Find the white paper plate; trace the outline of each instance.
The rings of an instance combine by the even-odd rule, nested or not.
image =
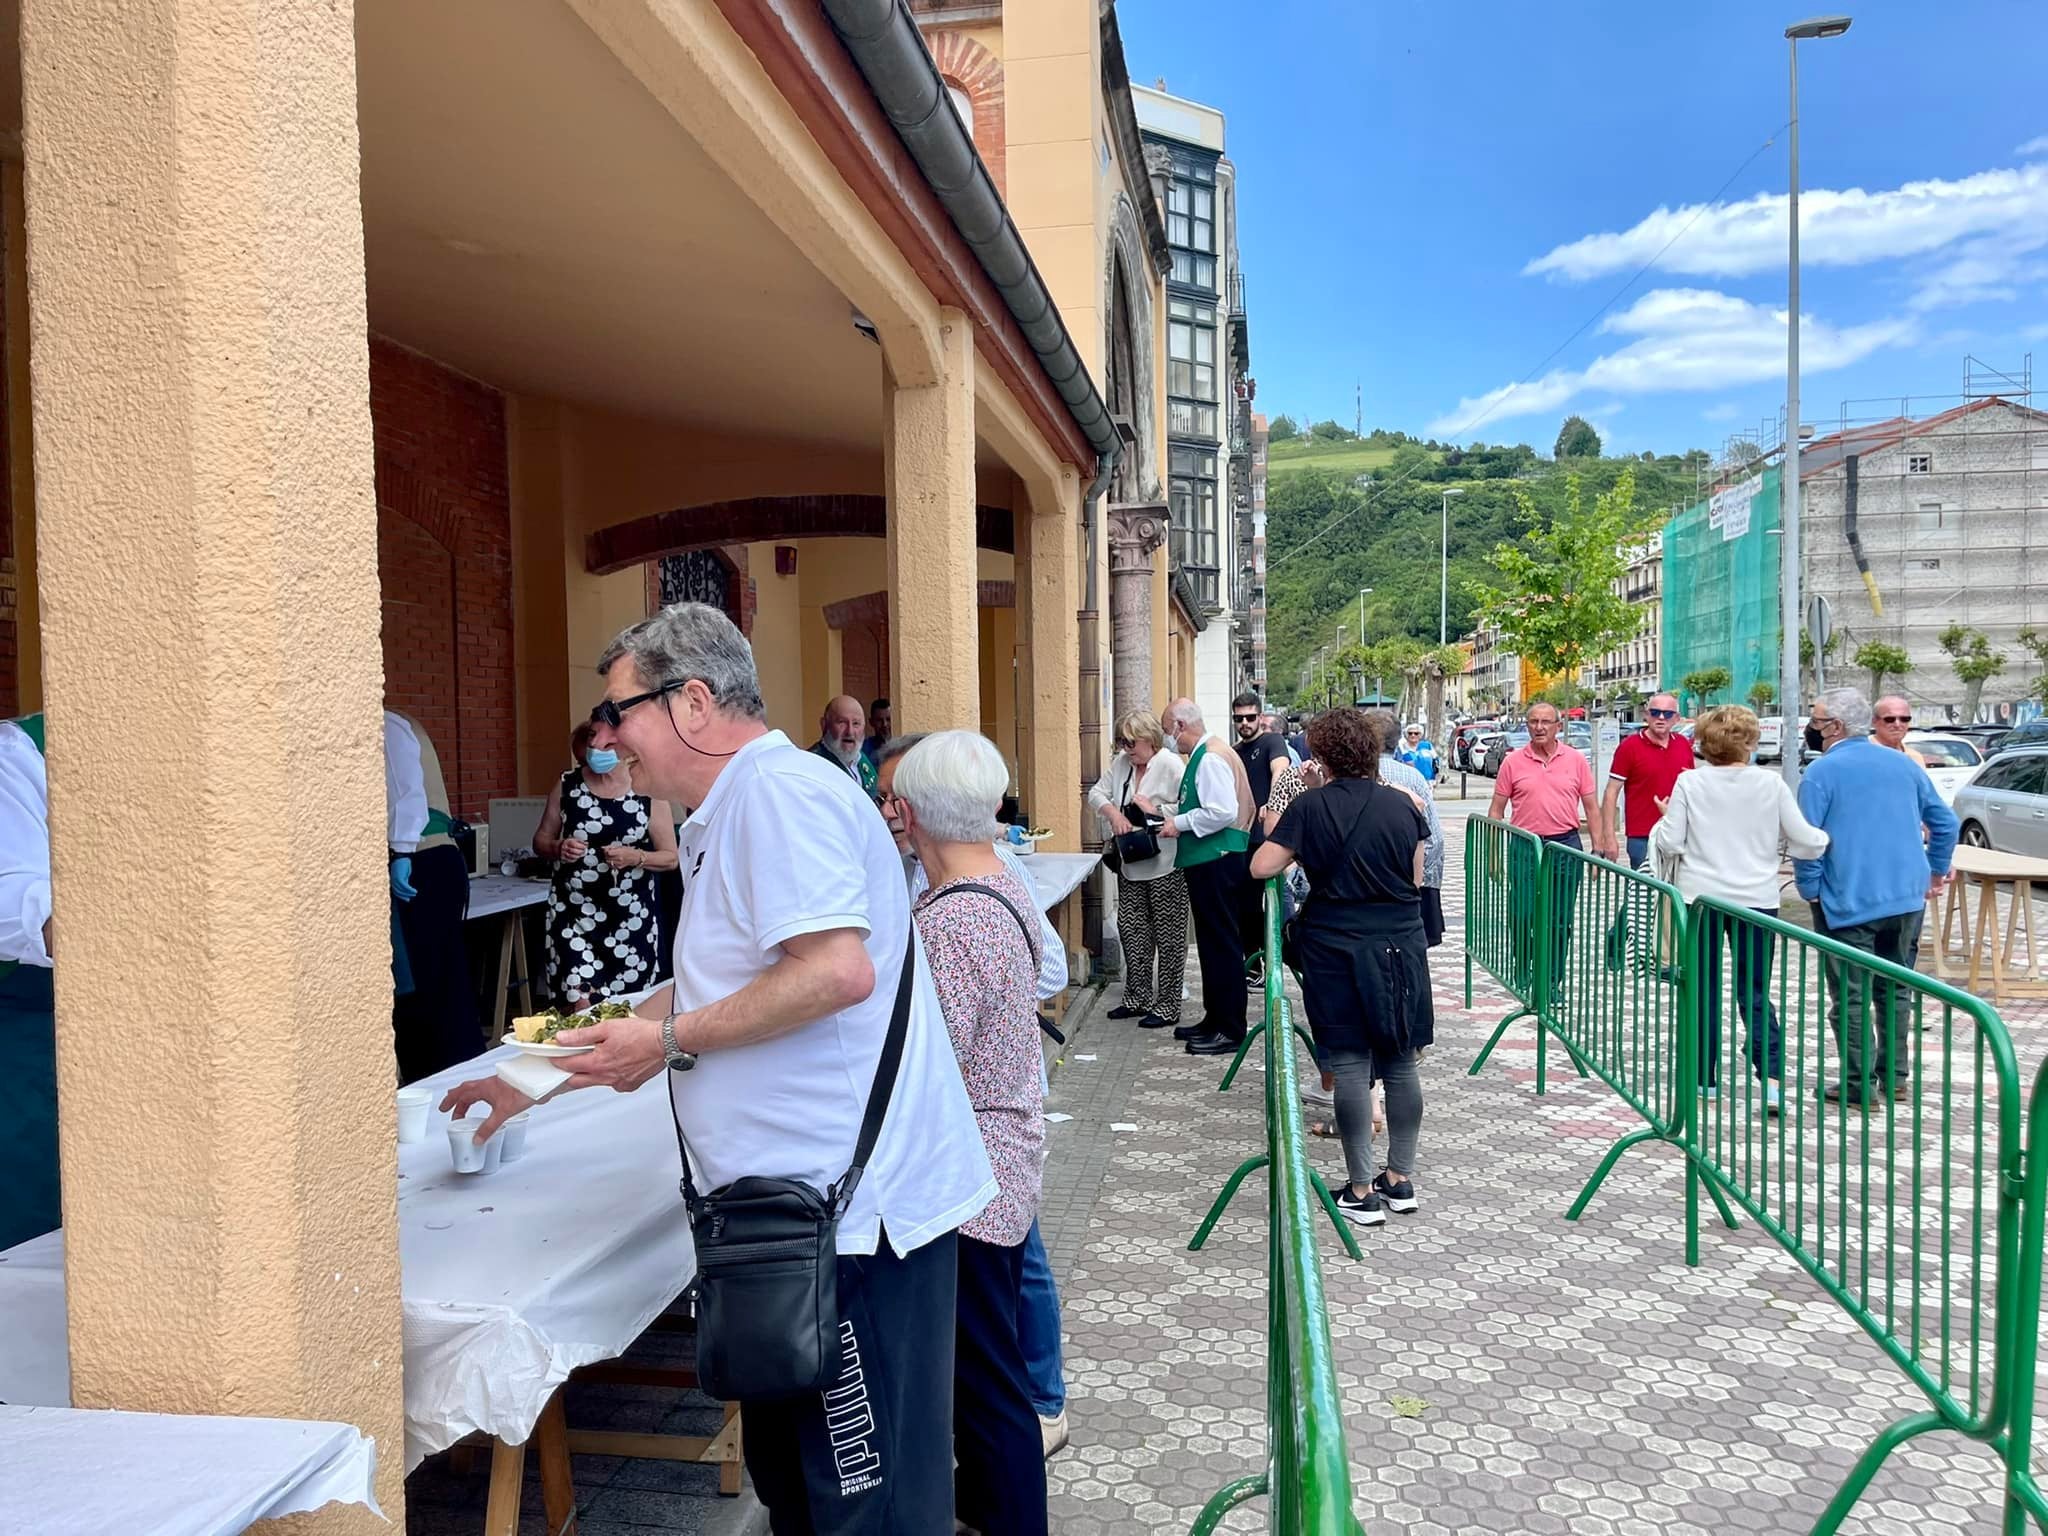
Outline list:
[[[577,1045],[569,1046],[546,1043],[522,1042],[509,1030],[502,1040],[503,1044],[512,1046],[524,1054],[547,1058],[566,1057],[593,1051],[598,1048],[594,1045]]]

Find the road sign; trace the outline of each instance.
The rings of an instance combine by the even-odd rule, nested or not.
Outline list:
[[[1831,607],[1826,597],[1815,593],[1809,599],[1806,612],[1806,631],[1816,653],[1822,653],[1833,636]]]

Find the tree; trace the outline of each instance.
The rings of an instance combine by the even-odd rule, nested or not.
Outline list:
[[[1767,680],[1759,678],[1752,685],[1747,694],[1747,700],[1751,708],[1759,715],[1768,714],[1776,700],[1777,692],[1776,687]]]
[[[1902,678],[1914,668],[1903,647],[1874,640],[1861,645],[1851,658],[1853,665],[1869,672],[1871,680],[1871,696],[1873,701],[1886,692],[1885,685],[1887,679],[1893,677]]]
[[[1993,650],[1987,637],[1982,632],[1957,624],[1951,624],[1940,633],[1937,644],[1952,658],[1952,667],[1964,689],[1961,711],[1963,723],[1968,724],[1976,720],[1985,682],[2005,669],[2007,658],[2003,652]]]
[[[1300,428],[1292,417],[1282,413],[1270,422],[1268,430],[1269,443],[1276,443],[1296,439],[1300,434]]]
[[[1461,646],[1445,645],[1431,648],[1424,653],[1424,673],[1427,691],[1427,716],[1430,739],[1435,741],[1443,739],[1445,680],[1462,675],[1470,661],[1469,653]]]
[[[1599,458],[1602,451],[1602,439],[1592,425],[1582,417],[1576,414],[1567,418],[1561,428],[1555,445],[1554,456],[1559,461],[1576,458]]]
[[[1763,459],[1763,452],[1756,442],[1747,437],[1739,437],[1732,440],[1728,447],[1728,459],[1733,464],[1745,466]]]
[[[1817,691],[1818,679],[1814,676],[1815,658],[1814,649],[1810,634],[1802,627],[1798,639],[1800,664],[1808,692]],[[1832,661],[1839,650],[1842,642],[1842,632],[1831,632],[1822,653],[1824,661]]]
[[[1479,610],[1478,621],[1499,628],[1503,648],[1523,658],[1543,674],[1577,680],[1592,660],[1632,640],[1641,630],[1647,611],[1620,596],[1627,567],[1626,552],[1663,524],[1664,510],[1637,506],[1635,469],[1624,467],[1609,490],[1587,500],[1578,474],[1567,475],[1563,504],[1547,527],[1542,525],[1527,491],[1520,484],[1512,488],[1520,516],[1529,529],[1518,542],[1498,544],[1489,558],[1500,584],[1467,584]]]
[[[1645,703],[1645,696],[1631,684],[1623,683],[1610,694],[1610,702],[1613,710],[1617,717],[1631,716]]]
[[[1683,677],[1680,685],[1683,692],[1692,696],[1696,704],[1710,704],[1714,695],[1732,686],[1732,673],[1724,665],[1690,672]]]
[[[2048,637],[2030,625],[2021,629],[2017,635],[2017,641],[2033,658],[2035,665],[2043,669],[2043,675],[2029,685],[2028,692],[2048,708]]]
[[[1351,430],[1342,426],[1334,420],[1325,420],[1314,423],[1308,432],[1312,438],[1330,441],[1345,441],[1353,439],[1355,435]]]

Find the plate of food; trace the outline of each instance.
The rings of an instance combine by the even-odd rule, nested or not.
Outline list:
[[[621,1001],[605,1001],[587,1011],[567,1014],[551,1009],[539,1014],[517,1017],[502,1042],[528,1055],[553,1058],[572,1056],[595,1050],[596,1045],[561,1045],[553,1042],[560,1032],[630,1015],[632,1009]]]

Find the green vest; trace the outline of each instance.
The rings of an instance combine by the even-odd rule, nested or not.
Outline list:
[[[45,731],[45,716],[39,711],[12,721],[30,740],[40,755],[46,756]],[[0,960],[0,977],[16,970],[17,962]]]
[[[1233,824],[1207,836],[1196,836],[1183,832],[1173,840],[1176,844],[1174,862],[1176,869],[1184,869],[1211,861],[1233,852],[1244,852],[1248,847],[1248,833]],[[1204,739],[1191,755],[1186,765],[1177,810],[1183,813],[1197,809],[1201,803],[1198,788],[1198,768],[1208,749],[1208,740]]]

